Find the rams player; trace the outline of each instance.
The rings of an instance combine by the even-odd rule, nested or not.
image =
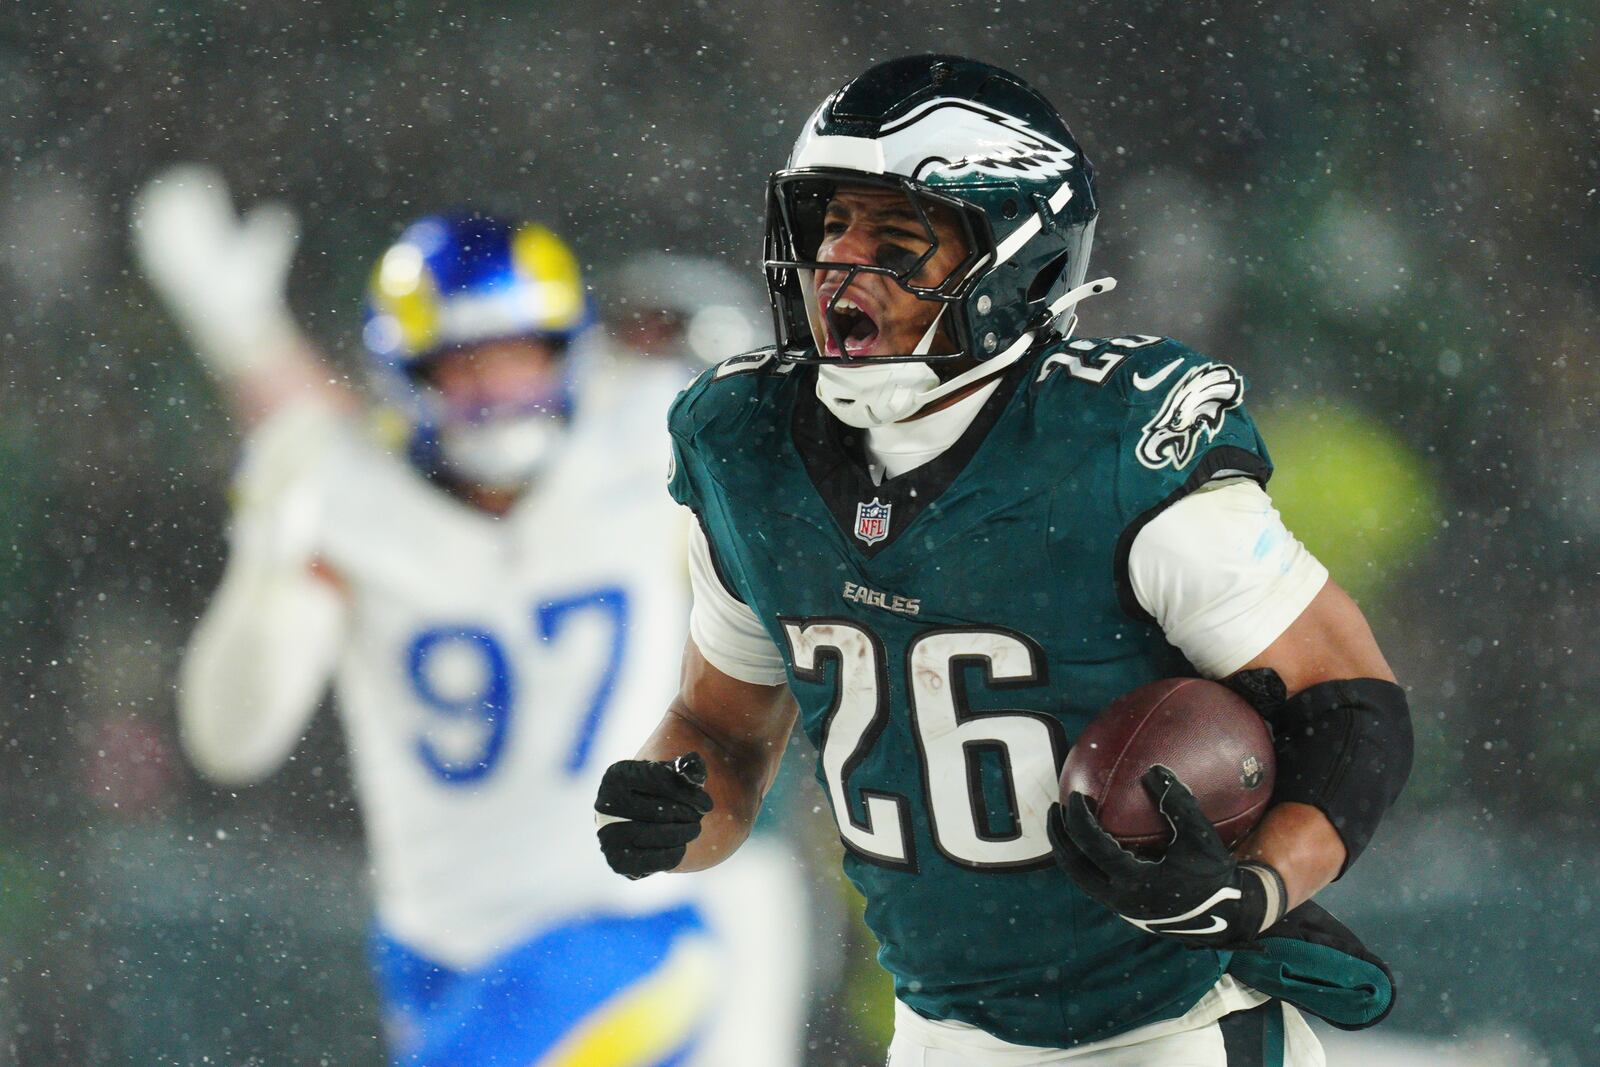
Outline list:
[[[1073,339],[1075,304],[1112,284],[1084,281],[1097,207],[1090,166],[1054,107],[1011,73],[951,55],[884,62],[830,95],[806,122],[788,166],[770,179],[766,263],[779,344],[708,369],[672,407],[673,495],[696,512],[694,610],[682,690],[638,757],[609,768],[596,799],[600,840],[614,869],[631,876],[716,865],[741,845],[798,707],[845,849],[845,871],[861,890],[898,998],[890,1067],[1320,1064],[1323,1057],[1300,1009],[1355,1028],[1382,1018],[1392,991],[1384,966],[1309,899],[1357,858],[1406,777],[1412,755],[1407,703],[1358,608],[1284,527],[1264,488],[1272,469],[1234,369],[1156,335]],[[1179,673],[1231,679],[1277,726],[1280,779],[1260,828],[1230,855],[1183,785],[1159,767],[1145,780],[1175,829],[1159,861],[1129,855],[1102,831],[1081,795],[1058,807],[1056,774],[1071,739],[1116,695]],[[683,773],[687,752],[703,755],[708,775]]]
[[[373,272],[363,335],[389,415],[401,414],[405,431],[392,449],[379,443],[355,396],[341,389],[286,310],[284,283],[295,242],[293,216],[267,205],[238,220],[218,174],[184,167],[151,184],[136,204],[135,243],[145,269],[250,428],[237,480],[227,571],[188,648],[181,677],[181,737],[196,766],[218,783],[256,782],[288,757],[330,681],[344,726],[371,852],[377,915],[372,951],[393,1059],[408,1064],[614,1065],[794,1063],[799,1045],[801,890],[786,858],[771,849],[728,878],[661,886],[623,883],[611,876],[581,822],[602,767],[627,750],[675,681],[679,659],[670,639],[688,617],[679,511],[659,488],[666,443],[659,422],[684,373],[669,362],[613,359],[599,342],[574,254],[548,229],[472,215],[424,218],[407,228]]]

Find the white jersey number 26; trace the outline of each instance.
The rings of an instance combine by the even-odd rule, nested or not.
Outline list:
[[[1003,689],[1040,684],[1042,653],[1022,635],[997,629],[939,628],[920,632],[908,646],[904,668],[909,685],[909,715],[919,760],[930,835],[937,850],[953,864],[976,869],[1032,866],[1051,854],[1043,816],[1057,789],[1057,737],[1049,716],[1020,710],[978,713],[967,705],[962,672],[968,666],[981,668],[988,688]],[[783,621],[796,676],[806,681],[824,682],[824,661],[835,660],[834,697],[824,731],[821,759],[826,784],[844,843],[852,850],[885,866],[916,868],[909,816],[910,799],[905,793],[861,786],[859,793],[864,817],[857,817],[850,779],[890,724],[888,665],[881,640],[869,630],[845,619]],[[980,758],[996,757],[1004,773],[1010,809],[995,821],[1012,825],[995,827],[977,786]]]

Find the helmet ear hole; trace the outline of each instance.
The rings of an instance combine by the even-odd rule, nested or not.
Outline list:
[[[1003,218],[1007,220],[1015,219],[1020,211],[1017,202],[1013,199],[1008,198],[1002,204],[1000,208],[1000,212]]]
[[[1035,276],[1026,294],[1026,302],[1030,305],[1044,299],[1048,295],[1050,290],[1061,277],[1067,266],[1071,254],[1069,250],[1061,253],[1048,262]]]

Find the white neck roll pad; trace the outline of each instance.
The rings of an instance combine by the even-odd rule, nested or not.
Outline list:
[[[925,362],[904,362],[879,365],[833,366],[825,363],[819,367],[816,389],[817,396],[840,421],[855,428],[868,428],[905,420],[931,403],[1003,370],[1018,360],[1033,343],[1034,334],[1028,331],[1002,353],[971,368],[942,384],[933,370]]]

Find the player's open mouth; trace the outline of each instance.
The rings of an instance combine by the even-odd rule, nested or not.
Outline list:
[[[828,326],[825,348],[827,356],[849,358],[869,354],[880,333],[878,325],[872,314],[849,297],[841,296],[834,300],[831,295],[822,299],[822,311]],[[843,351],[838,347],[842,341]]]

